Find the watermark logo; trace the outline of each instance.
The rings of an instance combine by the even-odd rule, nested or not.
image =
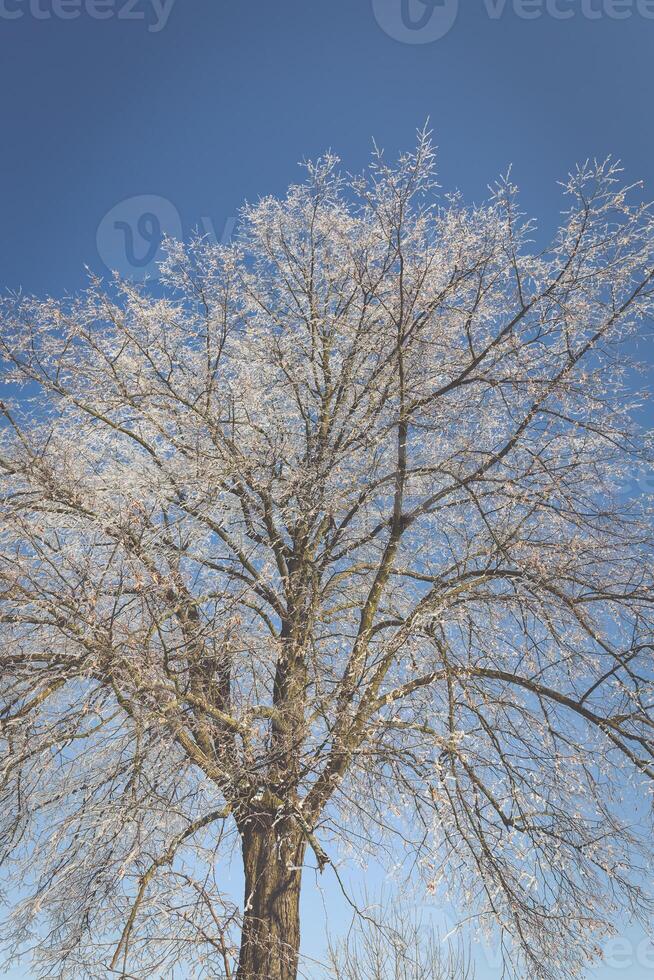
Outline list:
[[[588,21],[607,20],[624,20],[637,16],[645,20],[654,20],[654,0],[478,0],[481,12],[491,21],[499,21],[509,14],[521,20],[532,21],[545,17],[553,20],[566,21],[578,17]],[[431,43],[445,37],[455,25],[459,10],[459,0],[372,0],[373,9],[377,22],[387,35],[403,43],[416,44]]]
[[[632,972],[637,966],[642,971],[654,971],[654,946],[649,938],[645,938],[636,943],[627,937],[615,937],[605,944],[603,954],[603,963],[607,969]]]
[[[102,219],[97,229],[96,242],[98,253],[108,270],[118,272],[122,277],[134,280],[156,277],[158,273],[158,266],[164,257],[162,245],[165,236],[179,240],[183,238],[184,230],[180,213],[173,203],[164,197],[153,195],[138,195],[124,200],[112,207]],[[218,234],[211,217],[202,217],[193,230],[215,243],[228,244],[232,239],[236,223],[235,217],[229,217]]]
[[[131,279],[143,279],[157,273],[157,263],[163,258],[161,245],[164,237],[182,238],[182,225],[180,216],[174,205],[165,198],[153,195],[140,195],[119,202],[106,214],[98,226],[96,242],[99,255],[107,268]]]
[[[135,21],[146,25],[149,33],[159,33],[167,24],[176,0],[0,0],[0,20],[18,20],[26,16],[36,20],[73,20],[83,16],[96,20],[116,19],[123,21]]]
[[[459,0],[372,0],[375,18],[384,32],[394,39],[404,43],[415,44],[432,43],[443,38],[453,27],[457,19],[459,8]]]

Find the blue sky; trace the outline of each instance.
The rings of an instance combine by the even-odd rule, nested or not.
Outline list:
[[[525,209],[537,215],[545,233],[555,225],[561,201],[556,183],[578,159],[612,153],[623,158],[629,178],[643,178],[654,195],[654,164],[651,107],[654,101],[654,2],[648,0],[454,0],[203,0],[0,0],[0,216],[0,287],[57,295],[80,288],[86,265],[103,274],[108,264],[138,276],[150,267],[161,229],[186,235],[196,226],[219,238],[228,236],[241,201],[279,192],[299,176],[298,161],[332,147],[354,171],[366,163],[372,137],[391,154],[411,143],[415,129],[429,117],[440,149],[441,182],[448,190],[458,186],[470,200],[483,198],[488,183],[512,163],[514,179],[523,187]],[[638,947],[643,937],[632,932],[607,967],[593,978],[654,979],[654,958]],[[306,947],[316,949],[322,929],[321,900],[307,893]],[[497,971],[482,958],[480,980],[497,977]],[[329,902],[339,906],[338,889],[328,886]]]
[[[643,18],[634,0],[627,19],[615,19],[611,5],[632,0],[582,0],[601,16],[588,20],[580,0],[557,0],[575,16],[560,21],[543,10],[537,19],[524,19],[513,0],[462,0],[456,22],[446,37],[431,43],[405,43],[381,28],[422,41],[421,31],[407,32],[400,18],[401,1],[363,0],[174,0],[163,28],[152,5],[165,0],[119,0],[0,0],[0,82],[3,147],[0,159],[3,234],[0,243],[1,280],[5,286],[58,294],[81,284],[84,264],[104,272],[106,261],[118,263],[126,232],[114,229],[98,250],[97,233],[105,215],[121,204],[113,218],[138,227],[139,197],[156,198],[154,214],[165,227],[206,225],[219,236],[243,199],[281,190],[298,175],[297,161],[332,147],[353,170],[366,162],[372,135],[391,153],[411,143],[415,128],[429,116],[440,148],[443,185],[460,187],[471,199],[484,196],[487,183],[511,163],[527,204],[551,228],[560,203],[555,181],[578,159],[612,152],[624,158],[629,175],[654,180],[650,112],[653,90],[654,19]],[[148,235],[134,241],[147,256]],[[97,3],[105,4],[106,19],[97,19]],[[417,12],[427,10],[421,0],[410,0]],[[57,17],[61,3],[68,14],[75,19]]]

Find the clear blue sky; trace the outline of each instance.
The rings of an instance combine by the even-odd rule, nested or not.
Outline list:
[[[145,268],[160,227],[186,234],[197,225],[221,238],[243,199],[278,192],[298,176],[297,161],[332,147],[352,170],[364,166],[373,135],[391,154],[411,143],[415,128],[429,116],[440,148],[442,184],[477,200],[485,195],[487,183],[511,163],[527,209],[538,215],[545,230],[554,226],[560,200],[555,182],[579,159],[613,153],[623,158],[630,178],[644,177],[654,195],[654,140],[651,119],[654,100],[654,3],[649,0],[555,0],[527,0],[437,0],[433,10],[418,0],[131,0],[17,0],[0,0],[0,193],[1,197],[0,286],[58,295],[82,285],[85,264],[102,273],[107,262],[138,275]],[[620,951],[609,968],[593,977],[652,980],[654,963],[637,966],[638,953]],[[316,912],[304,928],[308,946],[314,948],[322,925],[317,898],[307,895],[308,908]],[[480,980],[498,975],[489,967],[481,967]],[[329,887],[330,901],[338,903],[338,890]]]

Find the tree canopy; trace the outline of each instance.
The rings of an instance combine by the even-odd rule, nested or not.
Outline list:
[[[639,402],[628,354],[652,313],[654,267],[652,214],[612,161],[583,164],[563,184],[566,208],[553,241],[541,250],[508,176],[477,207],[437,190],[430,136],[422,132],[416,149],[392,165],[378,152],[364,176],[345,177],[331,154],[308,166],[306,182],[244,208],[233,245],[169,241],[159,283],[91,280],[83,294],[63,300],[11,297],[1,307],[0,570],[1,854],[22,885],[4,932],[10,953],[30,948],[38,977],[167,976],[180,964],[185,976],[293,978],[298,968],[298,902],[303,864],[334,874],[353,849],[401,864],[433,894],[458,903],[480,926],[496,928],[517,975],[559,979],[579,971],[620,916],[651,911],[643,874],[651,855],[650,801],[654,762],[652,659],[652,523],[647,501],[622,492],[628,473],[651,463],[651,439],[634,421]],[[244,905],[233,904],[221,874],[231,851],[243,854]]]

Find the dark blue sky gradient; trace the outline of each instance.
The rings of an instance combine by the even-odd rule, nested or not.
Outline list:
[[[537,216],[544,234],[554,228],[562,201],[556,183],[577,160],[611,153],[623,158],[629,179],[643,178],[654,197],[652,110],[654,99],[654,2],[646,19],[633,0],[585,0],[585,10],[604,11],[593,20],[584,15],[581,0],[558,0],[574,16],[563,21],[545,13],[536,19],[523,19],[508,0],[500,17],[490,18],[491,0],[461,0],[457,21],[445,37],[432,43],[401,43],[380,28],[370,0],[175,0],[166,25],[158,31],[151,0],[137,0],[132,15],[146,14],[148,19],[125,19],[124,0],[104,0],[107,19],[94,19],[88,0],[80,0],[79,17],[62,20],[47,0],[0,0],[0,217],[0,287],[60,295],[83,285],[85,264],[103,274],[112,258],[125,269],[127,235],[133,235],[135,254],[145,256],[162,223],[187,235],[197,224],[221,238],[243,200],[280,192],[301,176],[297,161],[334,148],[348,169],[359,170],[367,161],[372,137],[392,155],[412,144],[415,129],[429,116],[440,151],[441,181],[447,191],[459,187],[468,199],[483,199],[488,183],[513,163],[513,177],[522,188],[524,209]],[[654,962],[638,966],[634,947],[631,960],[592,976],[636,980],[654,979]],[[321,903],[314,891],[306,898],[311,915],[305,927],[308,948],[317,949],[322,928]],[[381,20],[397,20],[401,0],[375,0]],[[347,911],[333,882],[327,890],[345,922]],[[412,0],[414,17],[428,12],[420,0]],[[498,975],[481,965],[480,980]],[[132,198],[150,198],[143,207]]]
[[[487,183],[512,162],[527,208],[540,216],[544,229],[554,225],[560,201],[555,182],[577,160],[613,152],[624,159],[629,175],[654,181],[651,116],[653,89],[654,22],[634,13],[628,20],[584,19],[579,0],[562,0],[578,10],[573,20],[521,20],[508,0],[502,18],[491,20],[482,0],[462,0],[457,22],[446,37],[432,44],[401,44],[382,31],[367,0],[176,0],[165,28],[153,33],[142,20],[94,19],[83,9],[76,20],[34,19],[27,0],[0,0],[0,10],[23,14],[14,20],[0,19],[0,89],[2,125],[0,283],[8,287],[58,294],[81,285],[84,264],[104,272],[95,236],[104,215],[122,201],[146,194],[168,199],[179,214],[184,234],[207,217],[218,236],[243,199],[282,190],[300,175],[296,162],[332,147],[352,170],[364,165],[373,135],[390,154],[412,143],[415,128],[430,117],[441,152],[442,184],[460,187],[469,199],[485,197]],[[119,10],[126,0],[105,0]],[[151,0],[137,0],[144,15]]]

